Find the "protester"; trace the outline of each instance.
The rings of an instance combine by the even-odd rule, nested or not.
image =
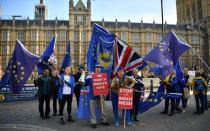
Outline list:
[[[59,71],[58,70],[54,70],[52,73],[53,79],[55,86],[53,94],[53,113],[54,111],[53,116],[57,116],[57,108],[58,94],[59,87],[61,83],[60,84]]]
[[[203,114],[204,112],[204,97],[205,91],[207,87],[207,83],[203,77],[202,77],[200,72],[198,71],[197,70],[195,77],[192,82],[193,91],[194,97],[195,95],[196,107],[196,112],[195,110],[194,114]]]
[[[144,85],[142,81],[142,79],[138,74],[138,69],[134,69],[132,72],[133,76],[136,81],[136,84],[132,87],[134,88],[133,101],[133,108],[131,112],[132,120],[135,121],[139,121],[137,118],[139,110],[139,105],[140,101],[142,101],[144,96],[144,92],[141,91],[144,91]]]
[[[77,107],[79,107],[79,103],[80,95],[81,88],[83,84],[83,82],[82,84],[79,80],[82,74],[85,70],[84,67],[79,67],[77,72],[74,76],[75,80],[74,93],[76,97],[77,105]]]
[[[177,88],[176,90],[177,86],[177,80],[175,74],[176,73],[171,73],[173,74],[168,75],[163,82],[164,86],[166,90],[166,93],[177,93]],[[174,115],[175,107],[175,98],[170,97],[166,97],[165,100],[165,106],[164,111],[161,112],[161,114],[168,114],[169,102],[170,100],[171,104],[171,111],[169,115],[169,116],[173,116]]]
[[[34,80],[34,85],[38,87],[38,91],[39,105],[39,109],[40,117],[43,119],[48,119],[51,117],[49,116],[50,110],[50,99],[53,93],[54,88],[54,84],[52,79],[49,75],[49,70],[47,69],[45,69],[42,76],[41,75],[38,79]],[[43,110],[44,101],[46,106],[45,109],[45,114]]]
[[[207,84],[207,88],[205,88],[204,101],[204,110],[208,110],[208,101],[207,97],[208,99],[207,95],[208,87],[209,77],[207,73],[206,75],[206,72],[202,69],[200,70],[201,74],[201,75],[205,80]]]
[[[72,71],[71,66],[70,68],[69,66],[65,68],[64,72],[65,73],[60,75],[61,85],[60,84],[58,93],[59,103],[59,112],[60,122],[61,124],[65,124],[63,117],[63,113],[65,105],[66,101],[67,103],[67,107],[68,117],[67,121],[71,122],[75,122],[74,121],[72,118],[71,109],[72,111],[72,103],[73,93],[73,89],[75,82],[73,74],[72,76]]]
[[[101,113],[102,124],[106,126],[109,126],[109,122],[108,124],[107,119],[105,111],[105,107],[106,107],[104,99],[105,99],[104,96],[94,96],[93,91],[92,75],[90,74],[89,74],[86,79],[85,82],[85,86],[88,86],[89,88],[89,95],[88,93],[90,100],[90,116],[91,124],[91,128],[97,128],[96,111],[97,106],[100,109]],[[95,73],[100,73],[101,71],[102,66],[100,64],[96,64],[95,69]]]
[[[184,70],[184,76],[185,84],[184,88],[182,92],[182,103],[183,111],[182,109],[183,113],[184,113],[187,107],[188,98],[190,97],[190,84],[189,79],[188,70],[186,67]]]
[[[122,67],[119,67],[118,70],[117,75],[112,81],[110,86],[111,92],[111,98],[113,109],[113,111],[115,119],[115,126],[118,127],[119,127],[119,122],[118,105],[118,96],[120,88],[131,88],[135,85],[136,81],[130,77],[125,76],[124,71]],[[132,123],[130,117],[131,119],[130,114],[130,110],[126,110],[126,121],[127,125],[131,125],[134,126],[136,125]],[[125,111],[124,109],[123,112]]]

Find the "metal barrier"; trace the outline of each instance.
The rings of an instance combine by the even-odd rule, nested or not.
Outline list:
[[[8,86],[3,87],[0,91],[0,102],[18,101],[25,100],[32,100],[36,99],[36,94],[38,89],[39,88],[34,86],[34,85],[24,85],[24,86],[20,92],[21,93],[15,94],[14,93],[10,91],[10,87]]]

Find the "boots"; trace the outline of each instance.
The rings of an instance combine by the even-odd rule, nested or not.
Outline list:
[[[75,122],[70,115],[67,120],[69,122]]]
[[[168,114],[168,111],[165,110],[160,113],[162,114]]]
[[[140,120],[137,119],[137,115],[133,115],[133,121],[139,122],[138,121]]]
[[[60,120],[60,124],[65,125],[65,123],[63,119],[63,117],[61,117]]]

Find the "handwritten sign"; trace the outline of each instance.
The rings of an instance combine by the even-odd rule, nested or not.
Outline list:
[[[133,89],[131,88],[121,88],[119,91],[119,96],[118,105],[119,109],[133,109]]]
[[[107,75],[106,73],[102,73],[98,74],[99,73],[94,73],[92,76],[93,88],[93,92],[94,96],[103,95],[107,95],[108,93],[108,82]]]

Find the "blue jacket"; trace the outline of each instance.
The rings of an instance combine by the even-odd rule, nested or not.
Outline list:
[[[87,76],[85,80],[85,86],[87,86],[89,90],[87,91],[89,91],[88,94],[89,99],[95,100],[101,98],[98,96],[94,96],[93,93],[93,86],[92,79],[92,75],[91,74]]]
[[[171,83],[172,87],[166,88],[166,92],[169,93],[176,93],[180,92],[179,89],[180,88],[178,84],[178,82],[175,76],[172,76],[169,82]]]
[[[59,85],[60,83],[58,94],[58,98],[61,99],[62,99],[63,94],[64,80],[64,74],[61,74],[60,77],[60,81]],[[68,82],[66,83],[69,87],[70,89],[71,87],[71,94],[73,94],[74,90],[73,92],[74,88],[74,84],[75,84],[74,76],[72,75],[70,75],[70,80],[65,82]]]

